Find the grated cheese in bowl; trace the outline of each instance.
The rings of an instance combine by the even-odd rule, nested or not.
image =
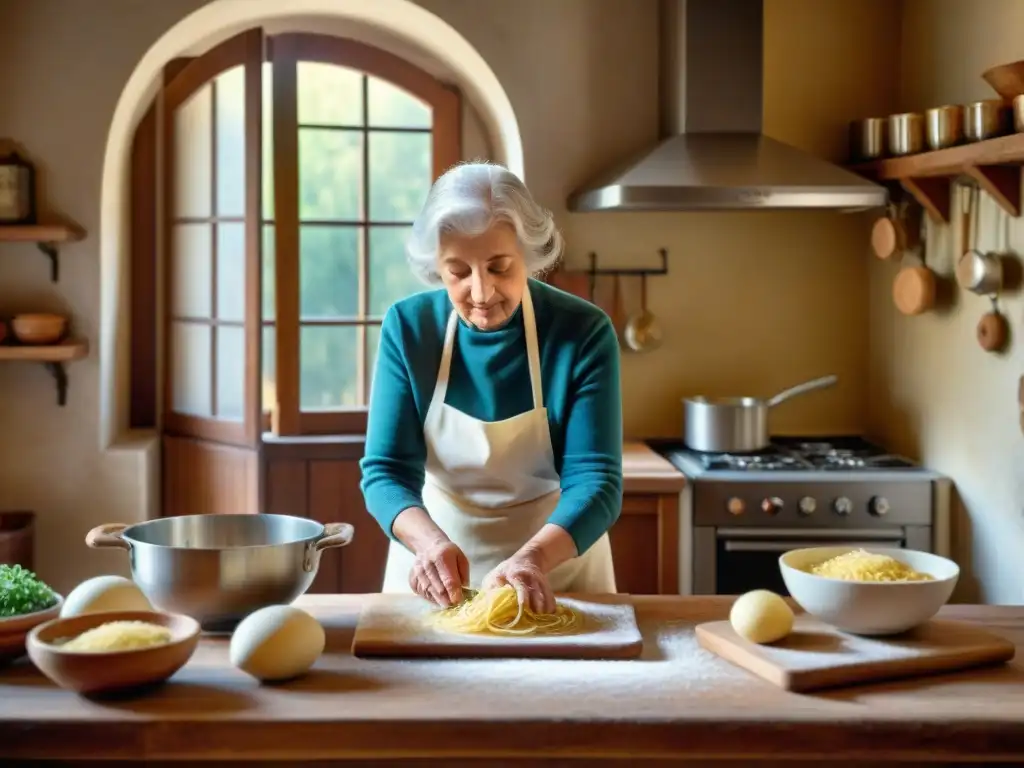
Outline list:
[[[934,579],[930,574],[919,572],[902,562],[888,555],[868,552],[862,548],[841,554],[811,566],[808,571],[817,576],[851,581],[882,582],[928,581]]]
[[[111,621],[88,630],[72,638],[56,644],[63,650],[77,652],[91,652],[100,653],[141,649],[167,644],[172,640],[172,632],[166,627],[145,621]]]

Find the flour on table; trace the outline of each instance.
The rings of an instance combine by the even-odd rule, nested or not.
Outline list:
[[[632,660],[483,659],[435,659],[428,662],[415,659],[389,661],[384,663],[407,668],[418,683],[445,687],[472,679],[474,688],[490,685],[498,686],[508,697],[556,696],[572,702],[575,710],[586,704],[588,694],[635,696],[639,693],[654,701],[689,695],[714,688],[725,680],[749,679],[749,675],[699,646],[693,631],[694,622],[685,621],[671,623],[661,622],[655,627],[640,627],[644,638],[644,651],[640,658]]]

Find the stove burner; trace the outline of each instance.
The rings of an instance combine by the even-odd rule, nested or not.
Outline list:
[[[799,460],[794,457],[776,453],[746,454],[701,454],[701,460],[705,468],[709,470],[743,470],[758,471],[788,469],[797,469],[803,466]]]
[[[915,465],[903,458],[886,453],[878,447],[859,437],[838,437],[834,438],[773,438],[770,446],[761,452],[749,454],[707,453],[692,451],[684,446],[670,445],[665,453],[671,459],[673,454],[695,458],[706,471],[736,471],[759,472],[805,470],[814,470],[834,472],[880,469],[914,469]]]

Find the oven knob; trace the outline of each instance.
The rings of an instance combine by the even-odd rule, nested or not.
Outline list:
[[[843,516],[849,515],[852,511],[853,505],[850,499],[846,497],[839,497],[834,500],[833,507],[836,514]]]
[[[869,510],[873,515],[881,517],[886,515],[890,509],[890,505],[887,499],[883,497],[877,496],[871,499],[869,503]]]
[[[811,515],[816,509],[816,501],[813,497],[805,496],[800,499],[798,505],[799,512],[803,515]]]
[[[763,500],[761,506],[762,511],[770,515],[774,515],[781,511],[784,504],[783,499],[776,497],[771,497]]]
[[[734,516],[740,516],[744,511],[745,505],[742,499],[738,497],[731,497],[727,502],[727,509],[730,514]]]

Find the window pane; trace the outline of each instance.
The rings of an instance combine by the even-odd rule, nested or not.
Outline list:
[[[321,410],[357,406],[357,330],[356,326],[332,327],[305,326],[300,329],[300,409],[305,410]]]
[[[431,133],[401,133],[371,132],[368,141],[370,185],[370,221],[399,221],[412,222],[420,211],[432,184]]]
[[[370,227],[369,238],[369,304],[368,315],[373,316],[383,316],[391,304],[402,298],[428,289],[428,287],[416,278],[410,269],[405,257],[404,246],[411,228],[390,226],[379,227]]]
[[[274,179],[273,156],[272,65],[269,61],[263,64],[262,77],[262,161],[261,165],[262,185],[262,199],[263,217],[267,219],[274,219]]]
[[[228,419],[232,421],[242,421],[245,417],[246,387],[246,335],[245,330],[236,326],[221,326],[215,329],[217,341],[217,416],[222,419]]]
[[[217,341],[216,365],[217,375],[217,414],[219,418],[239,421],[244,419],[245,346],[245,336],[243,328],[235,326],[221,326],[215,329]]]
[[[274,320],[276,311],[275,304],[276,297],[275,248],[275,229],[273,224],[265,224],[262,228],[263,237],[262,250],[262,318],[268,320]]]
[[[262,400],[261,400],[263,412],[273,411],[276,406],[276,328],[272,326],[264,326],[262,333]]]
[[[211,205],[212,161],[212,108],[211,87],[207,84],[197,91],[189,100],[179,107],[174,116],[174,217],[208,217],[212,215]]]
[[[368,95],[369,125],[373,127],[408,128],[421,128],[430,129],[432,125],[432,110],[428,105],[409,93],[385,80],[370,76],[368,80]]]
[[[242,216],[245,212],[245,67],[239,66],[226,71],[215,79],[216,121],[216,160],[217,174],[216,178],[217,196],[216,212],[218,216]]]
[[[211,327],[200,324],[174,321],[171,326],[172,408],[175,412],[197,416],[208,417],[212,415],[211,390]]]
[[[362,133],[351,131],[300,129],[299,138],[299,183],[300,191],[299,209],[300,220],[360,220],[360,202],[362,183]]]
[[[182,317],[207,318],[211,317],[212,259],[212,224],[183,224],[174,226],[173,231],[171,275],[172,283],[171,312],[173,316]]]
[[[359,126],[363,124],[362,94],[362,72],[330,64],[306,61],[297,63],[297,106],[299,123],[341,126]]]
[[[240,223],[222,223],[217,225],[217,317],[225,320],[242,322],[245,318],[245,232],[244,225]]]
[[[358,227],[310,226],[300,227],[300,317],[306,318],[358,317],[358,241],[361,231]]]

